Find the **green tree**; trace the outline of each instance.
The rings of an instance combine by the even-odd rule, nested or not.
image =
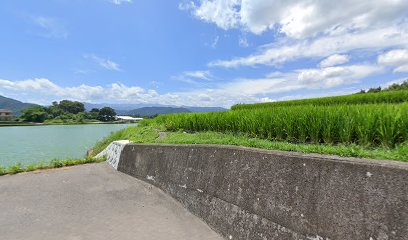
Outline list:
[[[23,110],[23,113],[21,117],[24,121],[31,122],[36,122],[41,123],[45,121],[49,116],[45,108],[41,106],[36,106],[25,110]]]
[[[75,115],[75,120],[80,123],[83,123],[87,118],[88,117],[86,113],[82,112],[79,113]]]
[[[65,112],[61,109],[57,106],[59,105],[54,105],[54,102],[53,105],[48,107],[49,108],[46,108],[47,113],[51,116],[53,117],[51,118],[55,118],[64,114]]]
[[[408,79],[400,83],[394,83],[389,86],[388,87],[383,89],[380,87],[375,88],[371,88],[368,90],[367,91],[363,90],[357,93],[375,93],[383,91],[387,91],[404,90],[408,90]]]
[[[97,119],[101,121],[108,122],[106,121],[111,121],[115,120],[116,113],[113,108],[107,107],[101,108],[98,114],[98,118]]]
[[[97,119],[99,115],[99,111],[101,111],[97,108],[92,108],[90,112],[88,114],[88,118],[91,119]]]
[[[391,85],[386,89],[388,90],[407,90],[408,88],[408,80],[405,80],[405,81],[399,84],[395,83]]]
[[[84,112],[85,110],[84,104],[80,102],[67,100],[63,100],[59,102],[58,107],[59,108],[66,112],[74,114],[76,114],[80,112]]]
[[[369,93],[374,93],[381,92],[381,87],[377,87],[379,88],[371,88],[366,92]]]

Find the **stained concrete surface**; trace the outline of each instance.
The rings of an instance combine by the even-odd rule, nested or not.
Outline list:
[[[223,239],[203,222],[183,208],[179,203],[155,187],[124,174],[116,171],[106,163],[77,166],[70,168],[27,173],[17,175],[0,177],[0,240],[45,240],[49,239],[74,240],[101,240],[105,239],[136,240],[185,239],[191,240],[195,239],[218,240]]]
[[[408,240],[408,164],[401,162],[351,158],[264,150],[231,146],[209,145],[163,145],[127,144],[120,155],[118,170],[157,186],[178,200],[191,212],[203,219],[214,229],[228,239],[239,240],[328,240]]]

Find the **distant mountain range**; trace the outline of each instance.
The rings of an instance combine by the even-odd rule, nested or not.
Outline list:
[[[0,94],[0,109],[7,109],[13,111],[13,115],[17,116],[21,115],[22,111],[22,110],[36,106],[38,106],[39,105],[28,103],[24,103],[20,101],[2,96]]]
[[[94,108],[110,107],[114,109],[120,115],[134,115],[136,114],[142,116],[152,116],[158,114],[184,113],[185,112],[206,112],[223,111],[227,109],[220,107],[201,107],[181,106],[163,105],[155,104],[157,105],[145,104],[96,104],[84,103],[85,107],[88,111]]]
[[[158,114],[183,113],[186,112],[204,112],[223,111],[228,109],[217,107],[202,107],[180,106],[165,105],[155,104],[98,104],[84,103],[85,108],[88,112],[93,108],[97,108],[110,107],[114,109],[120,115],[130,115],[151,116]],[[17,116],[21,115],[22,110],[39,105],[36,104],[28,103],[24,103],[20,101],[2,96],[0,94],[0,109],[7,109],[13,111],[13,114]]]
[[[153,116],[157,114],[164,114],[179,113],[192,112],[186,108],[184,108],[178,107],[180,108],[174,107],[144,107],[142,108],[135,109],[127,112],[124,114],[130,115],[149,116]]]

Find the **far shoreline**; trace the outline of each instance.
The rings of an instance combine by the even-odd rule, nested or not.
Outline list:
[[[12,123],[8,124],[3,122],[4,123],[0,123],[0,127],[13,127],[17,126],[21,127],[28,126],[40,126],[59,125],[89,125],[108,124],[135,124],[138,122],[93,122],[75,123],[32,123],[28,122],[20,123]]]

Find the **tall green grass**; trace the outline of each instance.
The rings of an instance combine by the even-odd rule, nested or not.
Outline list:
[[[253,104],[240,104],[232,106],[232,110],[252,109],[261,108],[281,107],[286,106],[312,105],[319,106],[337,105],[348,104],[369,104],[392,103],[397,103],[408,102],[408,90],[399,90],[395,91],[387,91],[376,93],[355,94],[351,95],[330,97],[296,100],[276,102],[263,103]]]
[[[279,106],[272,108],[262,108],[248,109],[244,108],[239,110],[222,112],[175,114],[159,116],[156,120],[159,124],[164,124],[168,130],[209,131],[243,133],[251,137],[273,140],[281,140],[299,143],[356,144],[366,146],[383,146],[392,148],[408,139],[408,102],[399,104],[377,104],[320,106],[308,105],[285,107]]]

